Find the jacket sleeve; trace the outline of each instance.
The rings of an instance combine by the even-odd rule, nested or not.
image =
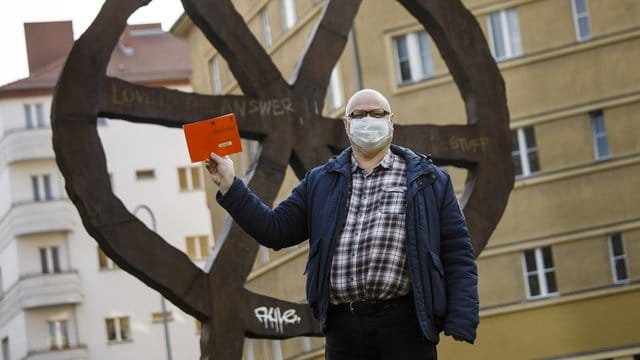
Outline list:
[[[464,217],[454,192],[450,177],[447,173],[447,181],[445,186],[440,215],[441,249],[447,292],[447,313],[443,324],[445,335],[453,336],[457,340],[473,343],[476,337],[476,331],[479,321],[479,302],[477,288],[477,267],[473,252],[470,236]]]
[[[291,195],[274,209],[269,207],[240,180],[236,177],[230,189],[223,196],[219,191],[216,196],[216,200],[229,213],[239,226],[259,243],[265,246],[276,250],[297,244],[308,238],[307,216],[306,185],[306,178],[293,190]]]

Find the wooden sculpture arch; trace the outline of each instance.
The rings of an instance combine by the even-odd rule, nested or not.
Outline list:
[[[282,183],[286,168],[290,163],[298,177],[314,166],[324,163],[336,150],[348,147],[341,120],[324,117],[321,113],[331,72],[342,52],[351,26],[360,4],[360,0],[333,0],[326,3],[320,20],[299,64],[293,84],[287,83],[268,55],[252,34],[229,0],[183,0],[184,10],[227,61],[244,95],[210,96],[142,86],[107,76],[106,69],[112,52],[131,14],[151,0],[107,0],[94,22],[74,44],[57,85],[52,106],[53,143],[58,165],[66,181],[67,192],[78,209],[86,229],[118,265],[161,293],[178,307],[202,321],[201,359],[241,359],[244,336],[276,339],[307,335],[320,335],[319,324],[313,319],[308,304],[298,304],[253,293],[244,288],[258,249],[257,243],[233,224],[223,240],[208,272],[200,270],[181,252],[171,246],[132,215],[112,192],[104,153],[96,128],[96,117],[105,116],[134,122],[179,127],[185,123],[235,111],[242,137],[260,141],[262,149],[249,186],[267,203],[272,204]],[[438,46],[460,91],[466,107],[468,125],[395,125],[394,142],[433,156],[437,163],[461,166],[470,170],[461,202],[472,236],[476,257],[485,246],[503,212],[513,185],[509,120],[503,81],[476,20],[459,0],[399,0],[401,4],[423,24]],[[464,147],[450,146],[453,137],[475,144],[472,151]],[[250,110],[268,102],[279,104],[266,113]],[[264,313],[277,308],[281,315],[276,323]],[[132,101],[116,101],[121,94]]]

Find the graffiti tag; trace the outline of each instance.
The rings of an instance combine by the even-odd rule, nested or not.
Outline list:
[[[278,308],[262,306],[254,309],[254,313],[259,322],[263,324],[266,329],[275,329],[278,333],[283,333],[285,325],[290,325],[300,323],[301,319],[296,313],[296,309],[290,309],[283,312]]]

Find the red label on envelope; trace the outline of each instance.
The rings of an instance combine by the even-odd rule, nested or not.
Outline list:
[[[239,133],[234,113],[218,117],[183,125],[183,128],[192,164],[194,162],[204,161],[209,158],[211,151],[221,156],[237,153],[242,151],[242,147]]]

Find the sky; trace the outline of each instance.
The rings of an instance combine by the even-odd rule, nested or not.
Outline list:
[[[0,62],[0,86],[28,76],[28,67],[23,24],[27,22],[65,21],[71,20],[73,24],[74,39],[78,38],[94,20],[105,0],[0,0],[0,38],[3,50]],[[128,24],[161,23],[163,30],[168,31],[184,11],[180,0],[152,0],[149,4],[137,10],[128,20]]]

